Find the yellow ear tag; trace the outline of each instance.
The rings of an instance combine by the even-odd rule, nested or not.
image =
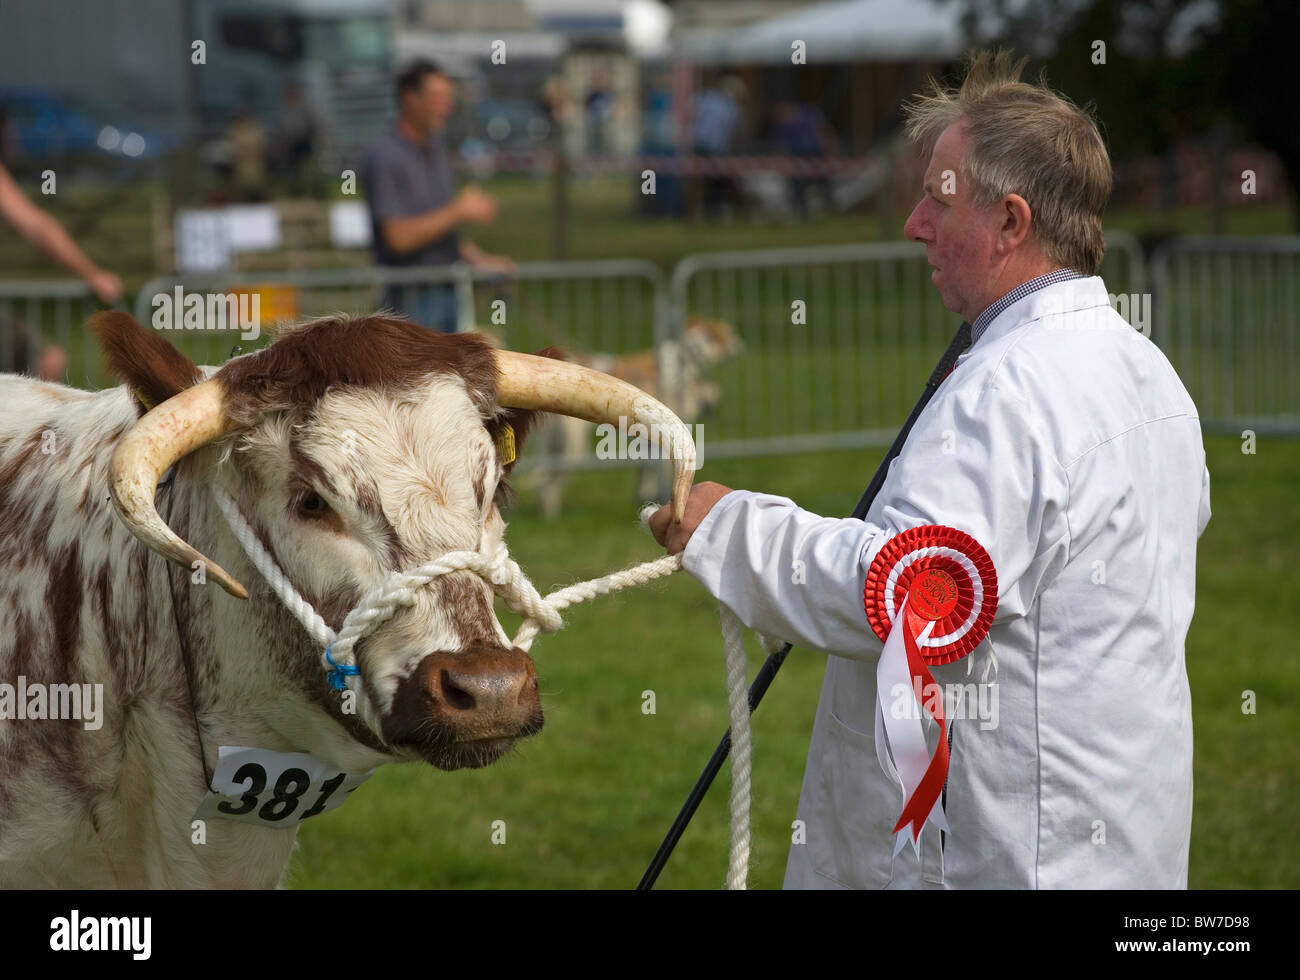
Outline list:
[[[141,389],[138,388],[133,390],[136,398],[147,412],[156,406],[146,397]]]
[[[513,427],[507,423],[503,428],[496,441],[496,446],[501,457],[502,465],[508,465],[516,461],[516,451]]]

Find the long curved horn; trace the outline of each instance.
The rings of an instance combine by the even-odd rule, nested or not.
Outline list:
[[[217,380],[208,380],[183,391],[150,410],[121,439],[113,455],[110,472],[110,492],[115,509],[132,534],[152,550],[185,567],[192,567],[195,560],[204,562],[208,574],[233,596],[243,599],[249,597],[246,589],[233,577],[174,533],[161,518],[155,507],[156,487],[161,474],[186,455],[228,434],[233,428],[223,410],[223,394]]]
[[[502,350],[494,350],[498,373],[498,402],[504,407],[544,410],[599,423],[619,424],[620,417],[628,424],[641,423],[667,438],[674,465],[674,482],[671,511],[673,521],[680,523],[691,487],[695,465],[695,445],[688,427],[666,406],[631,384],[584,366],[556,359]]]

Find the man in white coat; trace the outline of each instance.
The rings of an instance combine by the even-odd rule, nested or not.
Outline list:
[[[945,306],[971,324],[972,342],[919,418],[864,521],[818,517],[786,498],[703,483],[693,489],[683,523],[670,526],[666,507],[651,520],[657,537],[711,593],[754,629],[829,654],[797,815],[807,839],[792,844],[785,879],[787,888],[1186,888],[1192,799],[1192,723],[1183,645],[1193,612],[1197,539],[1209,520],[1209,482],[1196,407],[1161,351],[1113,310],[1098,272],[1104,249],[1100,219],[1112,185],[1108,155],[1093,120],[1056,92],[1018,81],[1023,64],[986,54],[973,58],[960,90],[933,89],[908,107],[908,134],[930,154],[922,198],[905,225],[906,236],[923,243]],[[918,846],[895,854],[893,828],[905,803],[900,786],[881,769],[875,748],[876,669],[882,648],[863,612],[864,579],[874,557],[892,536],[924,524],[949,525],[974,537],[990,554],[999,580],[997,613],[988,636],[967,658],[930,670],[945,691],[951,750],[943,807],[949,832],[926,826]]]

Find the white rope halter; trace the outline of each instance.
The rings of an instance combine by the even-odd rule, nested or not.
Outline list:
[[[322,649],[321,666],[356,694],[366,724],[379,736],[382,730],[378,712],[360,683],[353,652],[357,643],[402,608],[415,604],[420,589],[444,574],[468,569],[483,578],[512,610],[524,617],[511,644],[527,652],[538,634],[556,632],[563,626],[561,612],[571,605],[670,575],[682,567],[681,555],[670,555],[541,596],[501,542],[491,556],[478,551],[451,551],[413,570],[395,573],[350,611],[337,634],[294,587],[225,491],[214,487],[217,504],[247,556],[286,607]],[[751,843],[750,816],[752,745],[747,683],[747,661],[743,646],[743,625],[731,610],[719,603],[726,658],[727,690],[732,739],[731,836],[727,889],[745,890]],[[761,642],[770,653],[780,648],[781,643],[760,635]],[[639,514],[644,525],[656,508],[650,504]]]

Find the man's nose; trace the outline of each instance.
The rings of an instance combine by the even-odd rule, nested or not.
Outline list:
[[[915,241],[926,241],[926,229],[920,216],[922,204],[919,203],[913,210],[906,221],[903,229],[905,238]]]

